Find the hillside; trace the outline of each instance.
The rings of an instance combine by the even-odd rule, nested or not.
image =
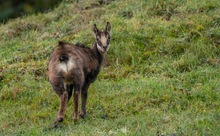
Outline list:
[[[132,0],[81,0],[77,3],[73,0],[63,0],[60,5],[53,10],[43,14],[30,14],[20,18],[9,20],[7,24],[0,24],[0,135],[96,135],[158,135],[162,136],[189,135],[220,135],[220,129],[220,23],[220,0],[199,1],[193,0],[142,1]],[[66,41],[70,43],[82,42],[90,47],[95,40],[92,31],[92,27],[95,22],[98,27],[103,29],[107,21],[111,22],[112,27],[111,46],[101,72],[96,80],[89,89],[88,104],[87,103],[88,117],[75,123],[71,118],[73,110],[73,101],[71,100],[68,105],[64,122],[56,130],[52,127],[59,105],[59,100],[49,83],[47,75],[47,65],[50,54],[57,45],[58,41]]]

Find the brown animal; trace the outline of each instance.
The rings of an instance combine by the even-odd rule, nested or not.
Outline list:
[[[97,76],[99,72],[105,55],[109,48],[110,38],[110,34],[109,34],[111,27],[108,21],[105,28],[102,32],[94,24],[93,31],[96,37],[96,41],[91,48],[86,47],[82,44],[75,44],[75,45],[59,42],[59,45],[55,49],[51,55],[49,62],[49,80],[52,86],[54,91],[58,94],[60,101],[60,105],[58,114],[55,120],[54,127],[58,126],[58,123],[63,121],[64,117],[65,109],[66,111],[67,104],[72,94],[73,87],[74,89],[74,111],[71,117],[75,120],[79,119],[78,118],[78,107],[79,97],[81,93],[82,105],[81,111],[80,113],[80,117],[84,118],[86,114],[86,105],[88,89],[91,83],[93,83]]]

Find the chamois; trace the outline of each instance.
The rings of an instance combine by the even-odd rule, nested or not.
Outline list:
[[[93,27],[93,31],[95,35],[96,41],[91,48],[87,47],[82,44],[70,44],[62,42],[59,42],[59,45],[55,48],[50,57],[48,68],[49,72],[48,71],[49,80],[51,84],[53,89],[59,97],[60,101],[59,111],[54,123],[55,128],[59,123],[63,121],[66,108],[69,100],[72,95],[72,90],[74,89],[73,99],[74,101],[74,110],[72,116],[73,119],[76,120],[78,119],[78,107],[79,97],[81,93],[82,104],[81,111],[79,115],[80,117],[84,118],[86,114],[86,105],[88,89],[90,84],[94,82],[99,72],[104,58],[109,48],[110,44],[110,32],[111,26],[109,22],[107,22],[105,29],[101,31],[96,27],[95,23]]]

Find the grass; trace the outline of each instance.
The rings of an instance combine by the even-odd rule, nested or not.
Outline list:
[[[101,1],[83,0],[77,3],[71,0],[64,0],[59,6],[52,11],[35,15],[28,15],[24,17],[12,20],[5,24],[0,25],[0,90],[0,135],[161,135],[219,135],[220,107],[220,70],[219,66],[220,60],[220,4],[219,0],[199,1],[195,0],[189,1],[185,0],[151,1],[122,0],[114,1],[109,0],[107,4]],[[48,81],[47,74],[47,63],[50,55],[59,40],[73,43],[82,42],[90,46],[94,41],[91,28],[94,23],[103,28],[107,20],[112,24],[111,46],[103,67],[96,81],[89,89],[88,108],[88,118],[74,122],[70,119],[73,111],[73,102],[69,101],[64,122],[57,129],[51,128],[58,109],[59,101],[57,96],[53,91]]]

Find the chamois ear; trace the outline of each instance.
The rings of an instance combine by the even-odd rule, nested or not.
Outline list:
[[[94,24],[93,29],[94,34],[97,35],[99,30],[98,29],[96,25],[97,24]]]
[[[107,22],[106,26],[105,31],[109,33],[111,29],[111,26],[109,22]]]
[[[59,46],[60,45],[64,45],[65,43],[62,41],[58,41]]]

